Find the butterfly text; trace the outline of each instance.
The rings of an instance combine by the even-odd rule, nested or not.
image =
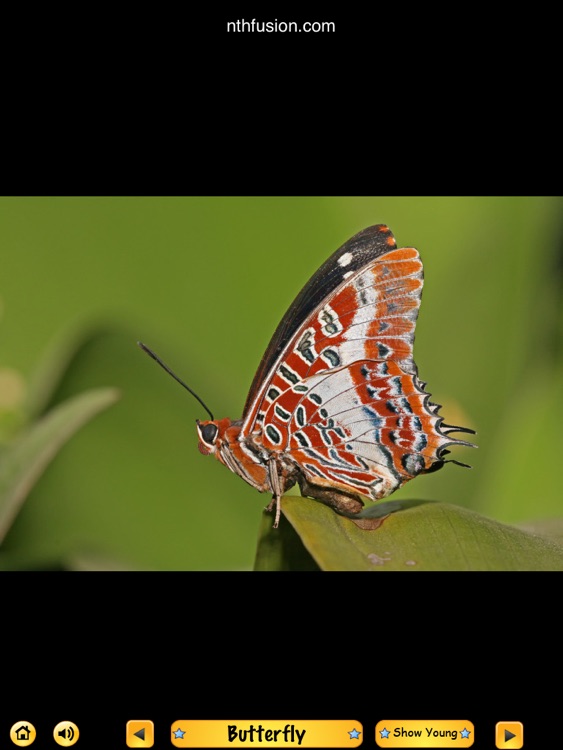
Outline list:
[[[237,725],[228,725],[228,741],[232,742],[236,740],[243,742],[249,741],[252,742],[283,742],[287,744],[295,744],[300,745],[306,733],[306,730],[300,730],[296,728],[294,724],[287,724],[283,729],[266,729],[260,724],[256,728],[252,723],[248,729],[238,729]]]

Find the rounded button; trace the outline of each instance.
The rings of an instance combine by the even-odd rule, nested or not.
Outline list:
[[[36,737],[36,731],[34,726],[28,721],[19,721],[12,726],[10,732],[10,738],[14,744],[21,747],[25,747],[31,745],[34,741]]]
[[[65,747],[73,746],[77,741],[79,737],[79,731],[77,725],[69,721],[61,721],[55,727],[53,733],[54,738],[58,745]]]

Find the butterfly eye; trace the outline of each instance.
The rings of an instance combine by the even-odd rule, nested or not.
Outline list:
[[[218,433],[218,429],[216,425],[212,423],[202,425],[198,425],[198,430],[201,437],[202,441],[208,445],[213,445]]]

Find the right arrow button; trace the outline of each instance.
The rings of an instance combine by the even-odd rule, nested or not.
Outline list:
[[[523,726],[521,722],[497,722],[495,730],[496,749],[505,750],[520,750],[523,746]]]

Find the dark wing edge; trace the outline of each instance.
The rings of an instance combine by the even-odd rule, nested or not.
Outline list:
[[[378,224],[362,230],[346,242],[326,260],[304,286],[283,317],[275,331],[257,369],[247,396],[243,412],[243,421],[264,379],[278,358],[284,347],[311,313],[349,274],[370,263],[376,258],[397,247],[393,234],[385,224]]]

